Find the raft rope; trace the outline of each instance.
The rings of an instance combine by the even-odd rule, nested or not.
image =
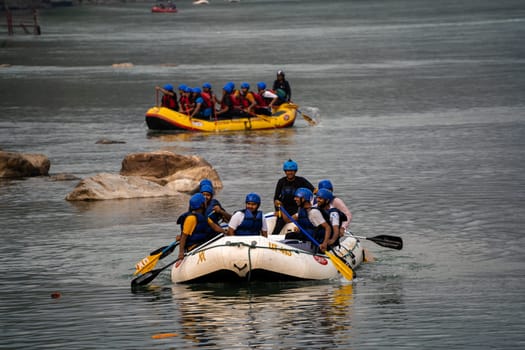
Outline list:
[[[248,248],[248,266],[249,270],[247,276],[247,281],[250,282],[251,280],[252,265],[251,256],[251,249],[265,249],[272,250],[285,251],[294,253],[299,254],[299,253],[311,255],[319,255],[305,250],[300,249],[288,248],[282,248],[274,247],[260,246],[256,245],[256,241],[252,241],[252,243],[248,244],[244,242],[232,242],[228,241],[223,244],[208,247],[204,247],[201,249],[196,249],[191,251],[186,255],[194,255],[204,251],[221,247],[230,247],[235,246],[239,247],[243,246]],[[347,250],[352,259],[352,262],[355,263],[355,256],[353,250]],[[346,262],[347,260],[337,254],[336,255]],[[351,232],[348,236],[352,236]],[[357,242],[354,247],[354,249],[357,245]]]
[[[262,249],[274,250],[285,251],[289,251],[295,253],[300,253],[312,255],[317,255],[311,252],[299,249],[295,249],[283,248],[273,247],[259,246],[251,244],[252,245],[242,242],[237,242],[233,243],[228,241],[223,244],[219,245],[216,245],[209,247],[201,249],[196,249],[188,253],[188,255],[194,255],[200,252],[220,247],[243,246],[253,249],[257,248]]]
[[[251,254],[251,249],[265,249],[272,250],[285,251],[300,254],[298,253],[306,254],[314,256],[315,254],[311,252],[299,249],[282,248],[274,247],[258,246],[254,240],[251,245],[244,242],[232,242],[228,241],[223,244],[208,247],[201,249],[196,249],[187,254],[190,255],[194,255],[204,251],[221,247],[230,247],[235,246],[239,247],[243,246],[248,248],[248,261],[249,265],[248,266],[249,270],[247,276],[247,281],[250,282],[251,280],[252,265]]]

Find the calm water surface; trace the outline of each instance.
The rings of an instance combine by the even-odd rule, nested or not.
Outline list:
[[[524,211],[525,203],[525,46],[525,4],[521,1],[278,1],[246,0],[236,4],[213,0],[209,6],[199,7],[180,1],[178,15],[151,15],[148,4],[89,6],[41,11],[42,37],[0,34],[0,64],[11,64],[0,69],[0,149],[45,154],[51,159],[51,174],[70,173],[82,178],[104,172],[117,173],[126,154],[162,149],[205,157],[218,170],[225,187],[217,196],[230,211],[242,207],[245,194],[254,190],[263,196],[263,209],[269,212],[275,183],[281,175],[282,162],[291,157],[299,162],[299,174],[315,182],[329,177],[354,214],[352,232],[364,236],[390,234],[403,237],[405,249],[396,252],[365,241],[377,262],[361,266],[353,283],[343,282],[224,285],[172,285],[167,273],[158,277],[150,288],[132,294],[129,287],[135,263],[151,250],[169,243],[179,231],[174,222],[186,207],[187,197],[75,203],[63,200],[78,181],[52,181],[49,177],[0,181],[0,263],[2,267],[0,297],[1,349],[169,349],[173,348],[252,349],[523,349],[525,345]],[[155,103],[154,86],[164,83],[198,85],[209,80],[218,92],[225,81],[272,82],[277,69],[284,69],[301,110],[322,122],[313,128],[300,118],[293,129],[223,134],[150,134],[144,123],[144,111]],[[112,145],[95,144],[101,137],[126,142]],[[113,68],[112,63],[133,62],[132,68]],[[168,339],[151,339],[157,333],[175,333]],[[62,292],[59,300],[49,297],[54,290]]]

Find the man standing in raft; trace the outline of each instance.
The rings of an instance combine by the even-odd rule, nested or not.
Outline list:
[[[276,224],[272,234],[279,234],[279,233],[286,223],[279,210],[280,206],[283,206],[286,211],[291,215],[297,213],[298,208],[294,198],[295,191],[299,188],[306,188],[314,192],[314,186],[306,179],[295,174],[298,170],[298,164],[290,159],[283,163],[283,171],[285,172],[285,176],[279,179],[275,189],[274,202],[277,218]]]

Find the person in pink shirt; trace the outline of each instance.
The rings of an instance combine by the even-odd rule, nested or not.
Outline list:
[[[338,209],[345,214],[348,220],[343,222],[340,227],[343,233],[347,230],[352,219],[352,215],[350,211],[342,199],[339,198],[334,195],[334,197],[330,204],[331,207]],[[318,182],[318,189],[327,189],[333,193],[333,186],[330,180],[324,179]]]

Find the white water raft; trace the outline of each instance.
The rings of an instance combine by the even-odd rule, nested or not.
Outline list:
[[[171,276],[173,282],[180,283],[263,281],[325,280],[341,278],[341,275],[330,259],[323,254],[315,254],[311,249],[311,243],[295,240],[286,240],[284,235],[272,235],[268,238],[261,236],[224,236],[217,239],[188,253],[182,261],[172,267]],[[363,261],[364,257],[363,247],[357,238],[350,236],[341,237],[340,246],[332,251],[343,258],[353,270]]]

